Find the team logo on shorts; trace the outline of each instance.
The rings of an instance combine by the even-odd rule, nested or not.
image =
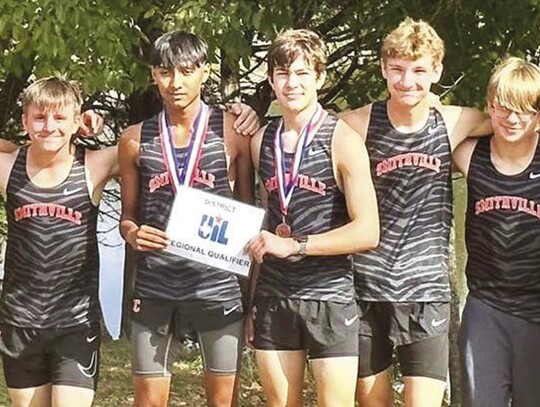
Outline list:
[[[351,318],[345,318],[344,322],[346,326],[350,326],[358,319],[358,315],[356,315]]]
[[[204,239],[208,239],[209,240],[220,244],[227,245],[228,241],[228,237],[226,236],[229,223],[229,221],[225,220],[221,215],[215,216],[211,216],[203,213],[198,232],[198,236]]]
[[[133,299],[132,307],[132,311],[135,313],[139,313],[141,310],[141,300],[139,299]]]
[[[77,362],[77,366],[80,371],[85,377],[89,378],[93,378],[95,375],[97,371],[98,364],[97,362],[98,358],[97,351],[93,351],[90,362],[88,366],[84,366]]]

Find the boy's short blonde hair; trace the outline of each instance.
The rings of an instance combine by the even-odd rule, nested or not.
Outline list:
[[[267,54],[268,72],[268,76],[271,77],[276,67],[288,67],[300,56],[304,57],[306,62],[316,73],[318,77],[323,74],[326,69],[327,58],[326,53],[326,46],[319,36],[313,31],[305,29],[293,29],[282,32],[272,43]]]
[[[431,57],[435,65],[442,63],[445,51],[444,43],[434,29],[427,22],[420,20],[416,21],[408,16],[399,26],[392,31],[384,38],[382,46],[381,55],[383,62],[390,58],[396,58],[414,60],[424,57]]]
[[[510,57],[501,62],[494,70],[488,84],[487,95],[489,105],[495,102],[508,109],[518,112],[536,112],[540,110],[540,68],[536,65],[521,58],[515,57]]]
[[[78,83],[74,81],[70,81],[60,76],[52,76],[37,80],[25,89],[22,94],[21,99],[23,110],[26,114],[28,108],[31,104],[35,104],[41,108],[52,109],[62,106],[66,106],[73,105],[76,113],[80,113],[81,107],[83,102],[80,87]]]

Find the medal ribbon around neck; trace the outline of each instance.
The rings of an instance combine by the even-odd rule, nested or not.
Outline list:
[[[294,153],[294,157],[288,172],[288,179],[285,160],[285,156],[283,152],[283,143],[282,139],[283,129],[283,119],[281,119],[275,134],[274,143],[274,161],[278,187],[278,196],[283,217],[287,214],[289,206],[298,176],[301,163],[307,144],[312,140],[314,135],[322,124],[328,113],[318,103],[316,110],[306,125],[302,128],[296,148]]]
[[[164,109],[160,112],[159,119],[159,132],[162,152],[170,181],[174,191],[178,191],[181,186],[191,186],[194,178],[194,173],[199,162],[202,151],[202,147],[207,134],[209,115],[209,109],[207,105],[201,101],[199,110],[190,132],[190,139],[189,144],[184,154],[182,166],[179,167],[178,158],[175,152],[173,132],[170,123],[168,112]]]

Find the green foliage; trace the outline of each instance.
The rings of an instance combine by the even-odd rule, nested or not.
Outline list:
[[[132,49],[139,46],[140,37],[130,14],[131,9],[125,0],[121,2],[65,0],[61,1],[44,0],[6,1],[0,2],[0,37],[4,53],[0,69],[3,74],[10,72],[21,78],[26,73],[31,73],[39,77],[51,74],[55,72],[68,73],[71,78],[81,81],[86,91],[90,93],[100,90],[113,89],[128,93],[141,86],[140,76],[133,65]]]
[[[168,0],[121,0],[114,2],[107,0],[3,0],[0,4],[0,44],[4,50],[0,65],[0,80],[11,74],[25,84],[31,74],[39,77],[56,72],[68,73],[70,77],[80,81],[88,94],[99,95],[111,90],[127,99],[133,94],[146,89],[149,83],[148,69],[144,61],[150,42],[165,31],[179,28],[196,32],[208,40],[213,63],[227,65],[230,71],[239,73],[241,91],[262,107],[268,106],[270,93],[267,87],[262,86],[265,79],[264,50],[280,30],[290,27],[308,27],[317,30],[327,41],[330,52],[328,81],[321,94],[323,102],[338,109],[358,106],[384,96],[385,86],[379,73],[378,54],[381,38],[407,15],[429,21],[438,31],[446,42],[447,54],[441,87],[450,102],[482,106],[485,86],[493,65],[507,53],[518,55],[537,55],[539,51],[540,0],[450,0],[396,0],[392,1],[348,0],[337,2],[326,0],[233,0],[222,2],[211,0],[191,0],[180,2]],[[0,113],[0,127],[9,120]],[[17,113],[14,108],[7,106],[7,114]],[[12,94],[7,103],[12,105],[14,98]],[[118,106],[126,111],[131,106]]]

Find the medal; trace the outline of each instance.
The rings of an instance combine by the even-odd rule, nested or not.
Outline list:
[[[309,121],[301,130],[292,161],[288,169],[286,168],[285,155],[283,152],[283,143],[282,139],[283,129],[283,119],[281,119],[276,131],[274,139],[274,165],[277,182],[277,193],[281,211],[283,218],[282,222],[276,226],[275,231],[277,236],[284,237],[290,237],[292,233],[291,227],[285,221],[293,193],[298,181],[299,170],[303,156],[307,146],[326,118],[328,113],[323,109],[320,104],[317,104],[316,109]]]
[[[287,223],[283,222],[279,224],[278,224],[275,230],[277,236],[285,238],[290,237],[292,234],[291,228]]]
[[[209,114],[209,109],[207,105],[201,101],[199,111],[193,124],[190,134],[190,140],[184,156],[182,165],[179,165],[174,146],[174,140],[169,118],[167,111],[163,109],[159,116],[160,139],[162,152],[170,181],[175,193],[183,185],[191,186],[193,182],[194,174],[199,163],[203,144],[207,133]]]

